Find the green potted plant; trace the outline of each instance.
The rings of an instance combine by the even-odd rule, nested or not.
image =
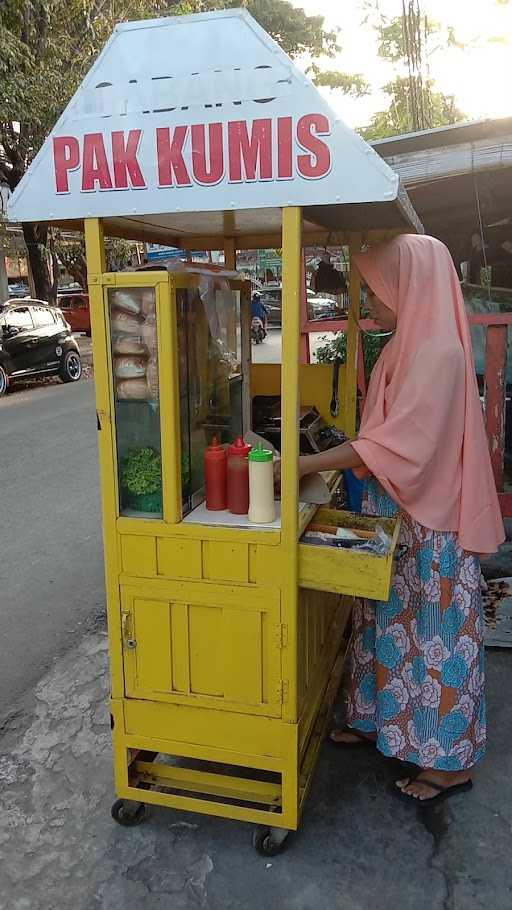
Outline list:
[[[121,460],[120,481],[121,485],[123,505],[140,512],[162,512],[163,508],[162,495],[162,484],[161,455],[157,450],[151,447],[138,447],[128,449]]]
[[[332,363],[338,356],[344,364],[346,361],[346,333],[338,333],[330,340],[325,336],[319,340],[325,343],[319,347],[316,352],[317,359],[319,363]],[[373,336],[370,334],[362,335],[362,341],[364,360],[366,381],[368,382],[374,366],[381,352],[383,345],[383,339],[379,336]]]

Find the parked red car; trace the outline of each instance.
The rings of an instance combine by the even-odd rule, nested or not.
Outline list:
[[[89,337],[91,334],[91,327],[88,295],[82,292],[70,292],[72,293],[58,294],[57,301],[57,305],[62,311],[73,332],[85,332]]]

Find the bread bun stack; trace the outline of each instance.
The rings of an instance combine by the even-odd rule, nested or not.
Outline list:
[[[144,322],[142,330],[142,336],[145,344],[148,351],[149,357],[147,368],[147,378],[150,392],[150,396],[152,400],[158,401],[159,397],[158,354],[158,342],[156,320],[156,303],[154,290],[144,289],[142,293],[142,312],[144,316]]]
[[[118,289],[112,293],[110,318],[112,337],[112,350],[114,361],[114,376],[116,399],[121,400],[158,400],[158,377],[155,299],[154,291],[149,289],[138,289],[133,292]]]

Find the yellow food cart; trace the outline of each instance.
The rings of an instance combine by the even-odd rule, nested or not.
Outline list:
[[[119,25],[10,200],[11,220],[47,221],[85,231],[94,352],[112,688],[111,709],[117,799],[112,814],[123,825],[139,822],[147,803],[258,823],[254,845],[267,855],[278,851],[299,820],[344,662],[347,626],[354,597],[387,598],[394,552],[384,557],[300,542],[318,507],[298,501],[299,407],[313,405],[330,424],[331,367],[300,363],[301,299],[304,290],[303,249],[305,245],[346,244],[353,250],[393,232],[419,230],[418,220],[396,177],[374,151],[340,121],[314,87],[245,11],[230,11]],[[256,396],[281,396],[282,489],[278,517],[270,526],[251,525],[246,518],[205,510],[203,453],[214,433],[225,443],[251,429],[252,402]],[[250,285],[235,272],[237,249],[282,248],[282,364],[251,364]],[[224,250],[224,265],[166,263],[114,273],[106,265],[104,234],[190,250]],[[356,425],[359,282],[352,269],[347,360],[340,373],[341,407],[336,423],[350,438]],[[323,509],[316,521],[354,525],[356,517]],[[397,529],[391,521],[388,529],[396,544]]]

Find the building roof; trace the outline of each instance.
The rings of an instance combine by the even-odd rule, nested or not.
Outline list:
[[[473,280],[479,281],[479,268],[485,262],[493,265],[493,281],[512,286],[512,117],[459,124],[378,141],[372,145],[400,177],[427,232],[442,239],[449,247],[456,262],[474,261]]]
[[[436,179],[494,169],[502,169],[512,166],[512,118],[458,124],[378,141],[372,144],[377,151],[398,174],[407,188]]]
[[[437,148],[455,144],[479,141],[485,139],[495,140],[512,133],[512,117],[501,118],[462,122],[431,129],[409,133],[374,141],[371,144],[374,149],[385,158],[399,154],[432,148]]]

